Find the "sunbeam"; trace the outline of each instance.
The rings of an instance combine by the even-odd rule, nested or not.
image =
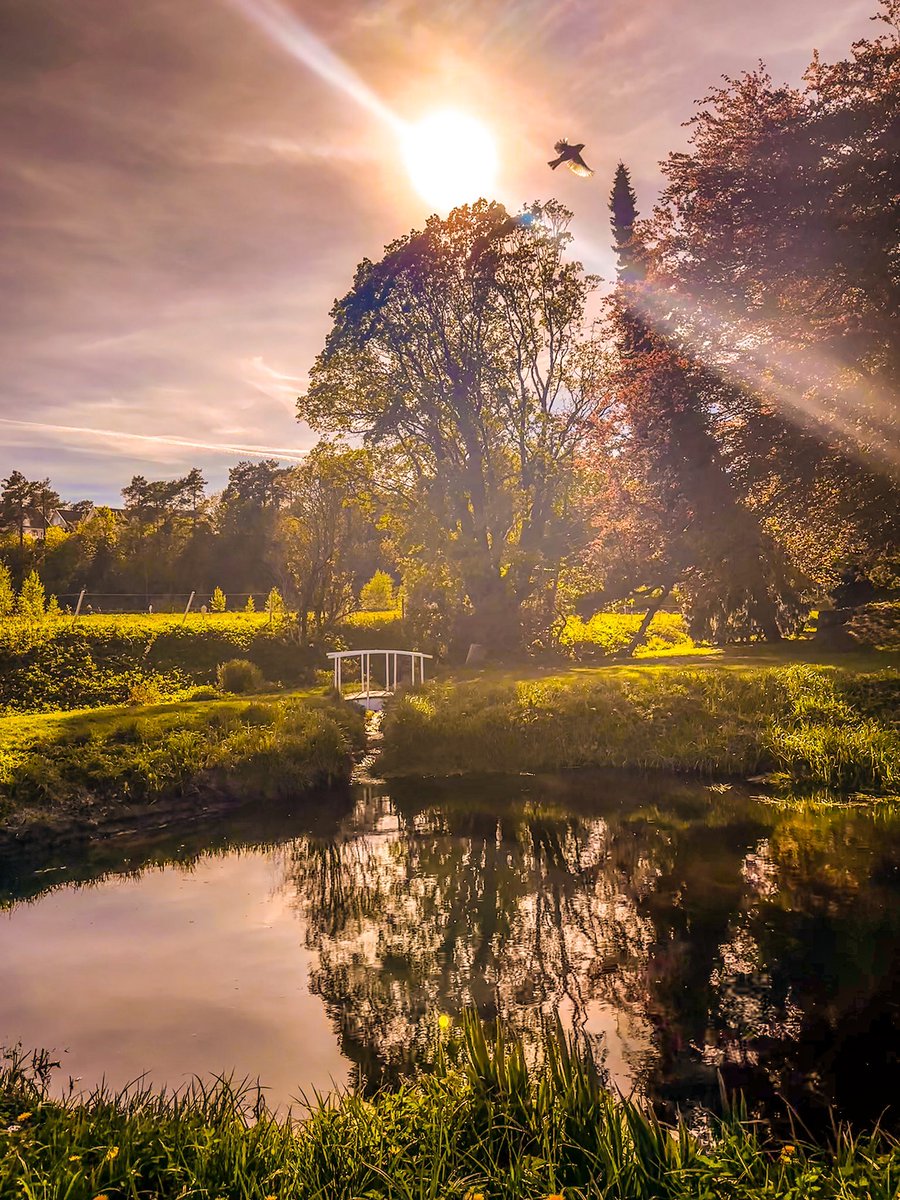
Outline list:
[[[353,70],[309,29],[301,19],[278,0],[226,0],[275,43],[296,60],[316,73],[321,79],[347,96],[391,128],[399,138],[407,132],[407,123],[397,116]]]

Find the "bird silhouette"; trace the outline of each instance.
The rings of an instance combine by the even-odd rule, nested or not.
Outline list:
[[[549,161],[548,165],[554,170],[564,162],[571,172],[581,177],[590,178],[595,173],[588,167],[581,156],[581,152],[584,148],[584,143],[571,145],[564,139],[562,139],[555,144],[554,148],[559,156],[557,159]]]

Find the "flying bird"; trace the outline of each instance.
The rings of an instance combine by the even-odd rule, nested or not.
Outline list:
[[[548,165],[555,170],[561,163],[566,163],[571,172],[581,177],[590,178],[594,173],[583,160],[580,153],[584,148],[584,144],[570,145],[564,138],[555,144],[554,148],[559,156],[557,159],[549,161]]]

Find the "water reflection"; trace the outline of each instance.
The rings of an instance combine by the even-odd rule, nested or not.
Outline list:
[[[140,938],[160,971],[158,944],[165,944],[171,982],[186,962],[194,980],[219,976],[197,962],[238,960],[260,997],[245,1002],[240,1021],[222,1004],[212,1018],[209,991],[173,983],[163,1004],[179,1015],[161,1030],[118,984],[109,1021],[152,1054],[163,1038],[172,1064],[200,1071],[247,1064],[264,1077],[279,1044],[294,1087],[278,1072],[275,1091],[293,1093],[322,1075],[322,1020],[336,1031],[327,1065],[332,1077],[350,1062],[371,1086],[408,1068],[428,1046],[437,1013],[474,1003],[485,1017],[502,1016],[530,1035],[556,1013],[591,1042],[617,1087],[641,1091],[663,1108],[718,1101],[717,1073],[770,1116],[792,1104],[810,1124],[825,1122],[829,1104],[859,1123],[872,1122],[893,1101],[900,1050],[900,821],[887,811],[778,809],[735,789],[723,792],[679,780],[589,773],[524,779],[358,789],[352,797],[329,796],[295,810],[237,814],[210,832],[163,831],[117,846],[98,846],[77,860],[7,865],[1,879],[9,895],[37,894],[58,868],[120,888],[129,872],[130,904],[106,898],[105,929]],[[92,894],[68,885],[0,921],[0,951],[21,987],[32,987],[58,945],[33,915],[56,905],[58,921]],[[179,923],[150,928],[135,915],[153,905],[150,880],[197,875],[220,885],[191,891],[205,953]],[[77,988],[80,968],[96,970],[104,930],[72,920],[67,928],[66,976]],[[278,938],[253,938],[245,928],[265,876],[278,911]],[[0,1037],[21,1036],[21,1008],[7,993],[0,1001]],[[208,1033],[200,1055],[178,1032],[204,1022]],[[271,873],[233,883],[234,863],[244,860]],[[72,1044],[91,1041],[83,1015],[68,1022]],[[243,908],[223,902],[237,885],[253,897]]]

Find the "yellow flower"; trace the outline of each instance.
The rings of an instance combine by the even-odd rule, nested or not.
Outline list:
[[[107,1161],[112,1161],[119,1155],[120,1151],[119,1147],[115,1146],[108,1149],[105,1157]]]
[[[68,1160],[70,1163],[81,1162],[81,1156],[76,1154],[69,1156]]]
[[[467,1200],[485,1200],[483,1193],[479,1192],[473,1192],[468,1194]]]
[[[93,1200],[109,1200],[107,1194],[103,1193],[95,1196]]]
[[[796,1146],[788,1144],[783,1147],[780,1156],[782,1162],[788,1162],[796,1154]]]
[[[438,1023],[439,1027],[442,1031],[446,1031],[451,1026],[451,1018],[446,1014],[441,1014],[438,1019]]]
[[[548,1195],[547,1200],[564,1200],[564,1197],[562,1193],[554,1193]]]
[[[17,1119],[20,1123],[27,1120],[32,1116],[32,1111],[27,1111],[20,1114]]]

